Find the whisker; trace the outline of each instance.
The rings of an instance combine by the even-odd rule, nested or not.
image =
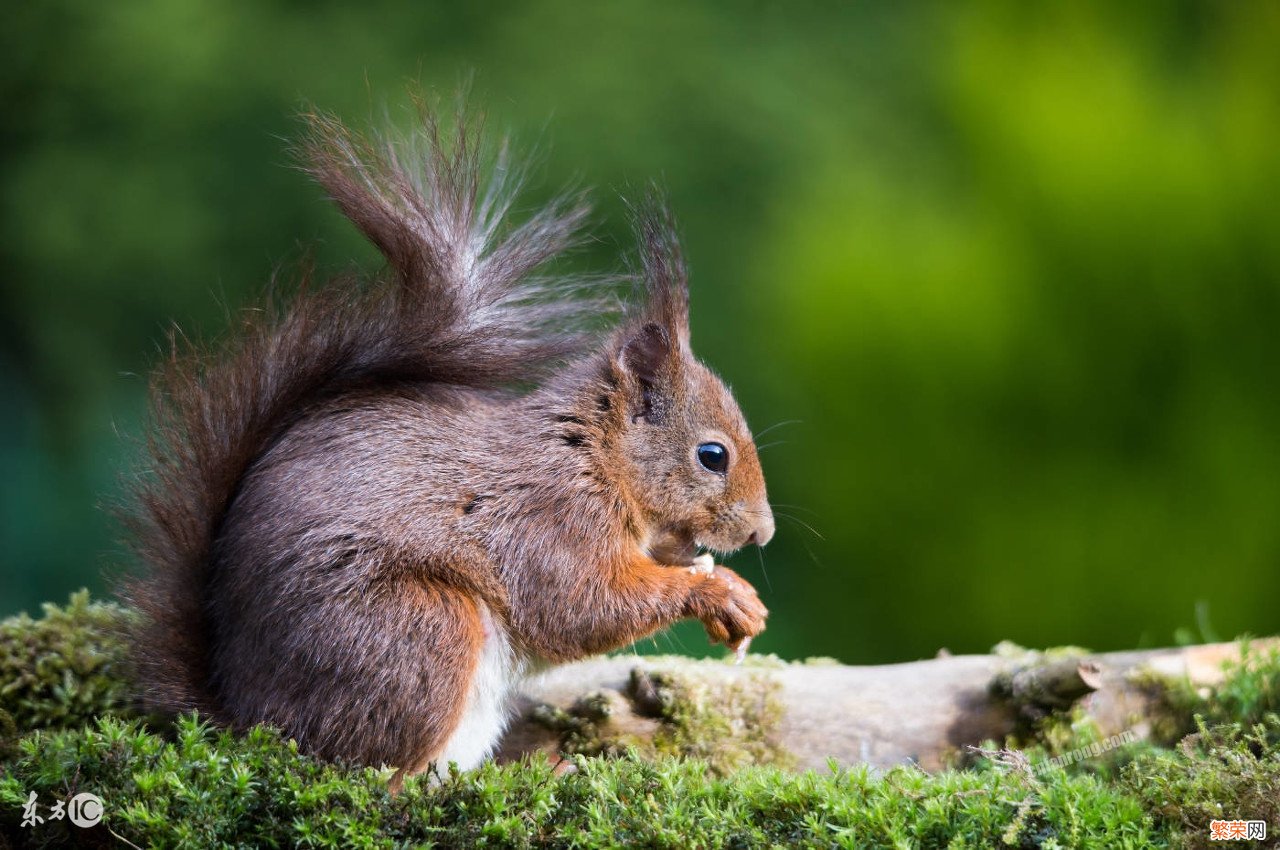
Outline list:
[[[770,503],[771,507],[777,507],[794,510],[800,510],[812,515],[817,515],[817,512],[812,509],[802,506],[794,504],[772,502]]]
[[[664,630],[654,634],[645,640],[655,652],[665,652],[669,654],[687,654],[682,644],[677,648],[677,642],[674,635],[668,630]],[[665,641],[667,645],[664,647],[659,641]]]
[[[757,452],[761,452],[765,449],[775,446],[787,444],[790,441],[784,440],[780,440],[778,441],[774,441],[761,446],[756,447]]]
[[[820,569],[824,569],[824,565],[820,562],[815,554],[804,538],[796,538],[805,550],[813,564]]]
[[[763,547],[757,546],[756,548],[760,563],[761,573],[765,581],[767,590],[772,593],[771,581],[770,581],[765,568],[763,553]]]
[[[753,441],[757,440],[764,435],[777,428],[792,424],[802,424],[802,420],[795,419],[791,420],[784,420],[767,427],[758,433],[752,436]]]
[[[825,541],[825,537],[808,523],[798,518],[785,513],[778,512],[776,515],[781,518],[786,519],[806,529],[813,534],[819,539]]]

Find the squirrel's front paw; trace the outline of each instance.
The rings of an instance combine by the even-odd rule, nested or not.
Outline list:
[[[701,620],[712,643],[724,643],[740,654],[751,638],[763,631],[768,612],[751,585],[731,570],[722,566],[717,566],[696,588],[693,602],[694,614]]]

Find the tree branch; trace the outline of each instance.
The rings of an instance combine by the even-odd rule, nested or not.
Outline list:
[[[622,746],[690,751],[714,760],[721,747],[730,749],[729,765],[753,761],[785,762],[801,768],[825,769],[830,759],[839,765],[867,764],[879,768],[912,761],[927,769],[939,769],[951,753],[987,739],[1001,741],[1054,712],[1078,704],[1105,737],[1128,730],[1140,738],[1149,736],[1168,710],[1168,689],[1210,686],[1222,680],[1225,663],[1242,658],[1239,642],[1178,648],[1091,654],[1073,648],[1038,653],[1002,644],[993,655],[958,656],[883,666],[848,666],[830,662],[786,663],[754,656],[744,665],[670,657],[623,656],[592,659],[554,669],[526,684],[519,717],[505,736],[498,758],[511,761],[528,752],[596,752]],[[720,736],[719,740],[698,741],[695,725]],[[1252,642],[1254,648],[1280,646],[1280,639]],[[745,757],[737,750],[755,745]]]

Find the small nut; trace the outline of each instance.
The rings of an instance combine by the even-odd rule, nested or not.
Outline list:
[[[715,563],[712,555],[705,553],[694,557],[692,565],[688,567],[689,572],[693,574],[709,575],[713,573],[715,568]]]

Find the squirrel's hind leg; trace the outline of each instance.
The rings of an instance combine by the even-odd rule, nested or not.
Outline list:
[[[240,636],[240,641],[228,646],[224,664],[225,698],[237,726],[267,721],[298,740],[301,749],[325,758],[396,767],[409,774],[420,772],[439,757],[466,724],[479,662],[485,657],[487,608],[467,592],[407,575],[313,598],[313,604],[297,607],[304,615],[291,621],[258,616],[257,622],[273,621],[275,628]],[[252,653],[239,644],[253,641]]]
[[[524,666],[513,646],[505,628],[493,615],[483,602],[475,602],[483,631],[482,643],[472,675],[466,701],[459,721],[434,759],[442,770],[451,762],[464,770],[476,767],[493,752],[510,719],[511,697],[524,672]]]
[[[392,737],[403,741],[395,758],[384,760],[399,767],[393,789],[398,787],[406,776],[421,773],[434,764],[444,774],[452,762],[465,771],[478,766],[493,752],[509,720],[511,698],[523,667],[504,627],[483,601],[451,587],[409,579],[405,602],[416,611],[416,622],[406,637],[415,650],[398,660],[392,673],[401,680],[389,682],[387,705],[403,722],[403,735],[392,730]],[[412,689],[416,681],[421,683],[416,693]]]

